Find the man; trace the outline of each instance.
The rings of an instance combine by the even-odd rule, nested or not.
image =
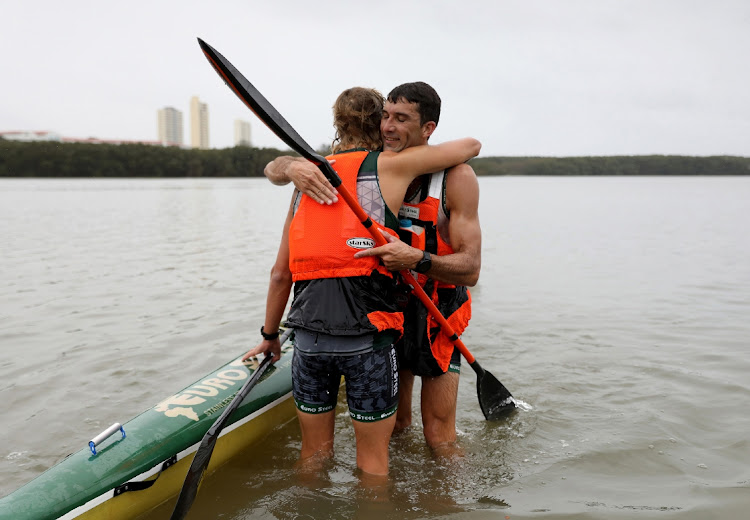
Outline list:
[[[470,165],[462,164],[446,170],[444,178],[440,173],[417,178],[407,191],[406,202],[399,214],[425,226],[427,253],[402,241],[392,239],[387,245],[356,253],[356,257],[379,256],[388,270],[413,269],[433,280],[420,279],[428,294],[438,301],[438,307],[459,335],[464,329],[470,316],[470,296],[465,287],[477,284],[481,264],[481,232],[478,216],[479,187],[476,177]],[[412,419],[412,395],[414,375],[422,377],[421,407],[425,439],[436,454],[447,457],[457,453],[455,423],[460,364],[460,356],[426,313],[421,303],[412,297],[409,305],[404,337],[399,346],[400,380],[400,395],[395,430],[400,431],[410,426]],[[440,98],[431,86],[421,82],[399,85],[388,96],[381,125],[385,151],[398,152],[410,147],[427,144],[438,123],[440,111]],[[335,191],[316,167],[307,161],[282,156],[267,166],[264,174],[275,184],[285,184],[292,180],[298,188],[320,203],[331,204],[337,200]],[[429,213],[429,223],[419,217]]]

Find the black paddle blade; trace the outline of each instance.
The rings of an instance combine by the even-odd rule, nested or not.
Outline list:
[[[477,376],[477,391],[480,407],[484,415],[487,420],[497,420],[504,417],[516,408],[515,400],[505,386],[493,375],[482,368],[476,360],[471,365]]]
[[[241,388],[232,400],[225,408],[221,415],[206,432],[194,456],[184,482],[170,520],[182,520],[188,512],[197,494],[199,486],[209,464],[212,453],[222,430],[229,420],[230,416],[237,408],[271,365],[272,356],[268,356],[260,364],[251,377]],[[282,344],[289,336],[293,329],[287,329],[280,338]]]
[[[195,455],[187,474],[174,509],[169,520],[181,520],[186,516],[193,503],[208,466],[210,459],[218,437],[206,435],[203,439],[200,446]]]
[[[325,160],[316,153],[270,103],[228,60],[209,44],[198,37],[199,44],[206,57],[215,70],[235,93],[270,129],[288,145],[297,151],[306,158],[318,161]]]
[[[280,138],[288,145],[307,159],[316,163],[325,162],[324,158],[315,152],[262,94],[220,53],[210,45],[198,37],[199,44],[206,57],[217,73],[244,103]]]
[[[223,55],[202,39],[198,38],[199,44],[204,54],[216,72],[241,100],[270,130],[295,151],[318,167],[328,179],[335,188],[341,184],[341,179],[326,159],[312,149],[309,145],[263,95]]]

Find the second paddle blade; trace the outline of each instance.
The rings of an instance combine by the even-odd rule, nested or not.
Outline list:
[[[477,392],[480,406],[484,415],[487,420],[496,420],[505,416],[516,408],[515,401],[511,394],[499,380],[495,376],[481,368],[476,361],[472,365],[477,375]]]

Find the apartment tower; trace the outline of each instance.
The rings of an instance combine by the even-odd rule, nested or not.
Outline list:
[[[239,119],[234,120],[234,146],[251,146],[251,127],[249,122]]]
[[[200,102],[198,96],[192,96],[190,106],[191,128],[191,147],[205,149],[209,148],[209,134],[208,111],[207,104]]]
[[[172,107],[166,107],[158,111],[158,140],[165,146],[183,146],[183,117],[182,112]]]

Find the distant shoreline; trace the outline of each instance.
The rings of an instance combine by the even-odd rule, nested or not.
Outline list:
[[[0,139],[0,178],[102,178],[141,177],[165,178],[194,177],[261,177],[266,164],[280,155],[289,155],[294,153],[270,148],[237,147],[205,150],[155,146],[143,144],[106,144],[8,141]],[[539,157],[480,157],[469,162],[479,176],[727,176],[750,175],[750,158],[734,156],[707,156],[642,155],[637,156]]]
[[[474,159],[470,163],[478,175],[568,176],[688,176],[701,175],[705,176],[750,175],[750,158],[733,156],[690,156],[644,155],[642,156],[599,156],[577,157],[491,157]]]

